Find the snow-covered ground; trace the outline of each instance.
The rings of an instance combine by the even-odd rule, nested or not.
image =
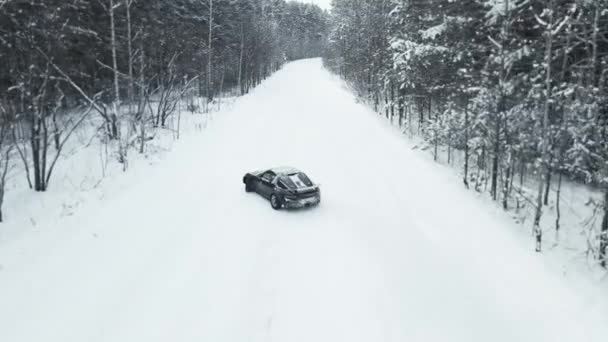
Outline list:
[[[116,142],[107,143],[104,139],[103,120],[97,115],[91,115],[75,130],[75,134],[68,140],[50,181],[49,191],[42,193],[36,193],[29,188],[22,160],[15,151],[7,178],[6,193],[3,209],[5,221],[0,224],[0,245],[15,239],[26,238],[23,233],[29,228],[37,229],[49,225],[49,220],[60,220],[64,217],[73,215],[82,207],[103,199],[108,196],[127,190],[129,185],[145,174],[150,166],[157,164],[171,151],[178,141],[180,136],[205,131],[220,110],[230,108],[236,98],[230,95],[218,99],[205,108],[202,103],[207,101],[200,99],[192,100],[199,102],[198,110],[193,113],[186,109],[187,103],[178,103],[181,115],[176,114],[168,118],[166,127],[153,130],[150,126],[146,134],[149,140],[145,143],[145,154],[139,154],[139,142],[135,141],[128,154],[127,172],[123,172],[124,165],[118,162]],[[55,150],[50,148],[49,159],[55,155]],[[156,104],[152,99],[152,107]]]
[[[438,166],[410,147],[398,132],[357,102],[321,65],[320,59],[291,63],[227,111],[217,115],[208,130],[187,134],[161,162],[126,173],[119,189],[101,199],[88,201],[69,215],[23,227],[23,231],[0,242],[0,341],[284,341],[606,341],[608,309],[604,285],[566,279],[531,248],[508,216],[498,212],[463,189],[452,170]],[[278,165],[291,165],[302,169],[323,186],[322,206],[309,210],[275,212],[263,198],[245,193],[241,179],[245,172]]]
[[[559,193],[559,231],[556,231],[558,182],[558,176],[553,174],[548,204],[544,206],[540,224],[543,232],[542,243],[542,254],[548,257],[547,261],[565,277],[569,277],[573,281],[599,281],[608,286],[608,271],[600,265],[598,258],[599,237],[603,215],[603,191],[592,186],[564,178]],[[489,170],[480,170],[476,168],[477,156],[471,155],[469,162],[469,172],[472,195],[492,204],[498,212],[511,216],[524,239],[524,243],[535,249],[535,238],[532,227],[535,210],[535,199],[538,189],[539,175],[532,169],[526,170],[522,179],[518,169],[514,177],[513,192],[509,197],[507,211],[503,209],[502,190],[497,200],[492,200],[489,188]],[[422,137],[419,123],[410,116],[402,128],[398,126],[397,118],[388,119],[395,128],[400,130],[411,145],[411,148],[422,152],[436,163],[450,168],[452,172],[459,175],[460,180],[455,178],[454,182],[463,181],[465,158],[464,151],[455,149],[448,150],[447,146],[438,145],[437,159],[433,158],[434,147]],[[473,191],[476,186],[475,177],[479,171],[481,175],[478,192]],[[371,109],[374,103],[358,98]],[[499,176],[499,190],[504,186]],[[382,117],[386,107],[381,107]]]

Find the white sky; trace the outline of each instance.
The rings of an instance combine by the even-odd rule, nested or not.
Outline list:
[[[313,3],[319,5],[321,8],[329,10],[331,7],[331,1],[333,0],[298,0],[296,1],[308,3]]]

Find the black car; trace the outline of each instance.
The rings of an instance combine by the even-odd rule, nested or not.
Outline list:
[[[282,208],[302,208],[320,204],[320,190],[319,186],[314,184],[306,174],[294,168],[282,167],[248,173],[243,177],[246,192],[255,192],[270,200],[271,205],[273,209],[278,210]]]

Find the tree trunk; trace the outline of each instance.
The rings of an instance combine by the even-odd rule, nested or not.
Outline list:
[[[496,118],[495,123],[495,127],[494,135],[495,133],[494,141],[492,161],[491,191],[491,194],[494,201],[496,201],[498,197],[497,190],[497,185],[499,164],[500,144],[500,122],[499,118]]]
[[[43,191],[42,184],[41,163],[40,165],[41,152],[40,121],[37,117],[32,122],[30,142],[32,151],[32,158],[34,174],[34,190],[38,192]]]
[[[434,161],[437,162],[438,158],[438,130],[436,126],[433,131],[434,139],[434,151],[433,153],[434,157]]]
[[[3,188],[1,189],[0,190],[0,222],[4,222],[3,217],[3,210],[2,210],[4,198],[5,192],[4,188],[4,184],[0,185]]]
[[[25,170],[26,179],[28,183],[29,188],[32,189],[34,188],[33,184],[32,184],[30,168],[29,166],[26,147],[21,148],[20,142],[17,133],[17,128],[22,129],[22,125],[18,124],[13,126],[12,133],[12,137],[16,148]],[[25,146],[28,142],[23,142]]]
[[[47,191],[47,181],[46,183],[47,176],[47,157],[49,145],[48,129],[46,117],[42,121],[42,129],[43,127],[42,134],[43,132],[42,139],[41,159],[40,163],[41,171],[40,169],[41,183],[41,191]]]
[[[596,4],[594,14],[594,19],[592,35],[592,50],[591,71],[591,75],[593,82],[593,86],[598,86],[599,76],[602,72],[598,72],[600,68],[599,63],[598,53],[599,47],[598,41],[599,29],[600,29],[599,22],[601,9],[599,4]]]
[[[244,46],[244,33],[243,24],[241,21],[240,28],[240,49],[239,58],[238,79],[238,88],[240,92],[241,96],[244,95],[243,78],[243,68]]]
[[[382,115],[382,114],[379,110],[379,101],[380,103],[378,92],[373,92],[374,107],[374,111],[379,114]],[[388,120],[388,116],[387,114],[387,118]]]
[[[511,157],[512,159],[511,151],[509,151],[507,155],[507,165],[508,165],[505,172],[505,179],[503,185],[503,197],[502,201],[503,207],[504,210],[508,210],[509,185],[511,181],[512,174],[511,163]]]
[[[131,15],[130,8],[133,0],[125,0],[127,27],[128,61],[128,76],[129,74],[128,92],[129,105],[130,107],[134,100],[134,87],[133,64],[132,37]]]
[[[404,118],[405,112],[405,106],[404,102],[403,89],[399,89],[398,94],[398,102],[399,122],[399,127],[402,127],[403,125]]]
[[[56,151],[57,149],[57,152],[60,148],[61,133],[57,121],[56,112],[53,112],[52,116],[53,128],[53,137]]]
[[[213,34],[213,0],[209,0],[209,21],[208,19],[209,24],[208,45],[208,52],[207,75],[207,99],[209,103],[213,100],[212,89],[211,90],[212,84],[211,80],[212,76],[212,54],[213,48],[212,44]]]
[[[4,202],[5,191],[6,185],[6,178],[8,171],[10,163],[11,153],[14,146],[12,144],[6,148],[3,158],[3,163],[4,161],[2,172],[0,176],[0,222],[3,222],[3,213],[2,209]],[[4,135],[0,139],[4,142],[6,137],[5,135],[9,133],[5,131],[9,128],[3,128],[0,134]]]
[[[467,98],[465,105],[465,128],[464,126],[465,144],[464,148],[465,150],[464,171],[464,175],[463,180],[464,184],[467,189],[469,188],[468,173],[469,175],[469,157],[470,153],[469,142],[469,119],[468,102]]]
[[[113,70],[114,92],[114,98],[115,106],[118,106],[120,101],[119,86],[119,76],[117,62],[117,45],[115,27],[114,4],[114,0],[110,0],[110,5],[109,9],[111,30],[111,46],[112,56]]]
[[[547,171],[545,177],[545,191],[543,200],[543,204],[547,207],[549,200],[550,189],[552,178],[552,170],[551,165],[547,166]]]
[[[559,241],[560,222],[561,218],[561,207],[560,209],[561,201],[561,196],[562,176],[562,171],[558,172],[558,183],[556,193],[556,216],[555,227],[556,237],[555,241],[556,245]]]
[[[541,135],[541,175],[547,176],[549,167],[548,162],[549,143],[547,137],[547,132],[551,107],[552,89],[552,70],[553,26],[553,1],[551,1],[550,21],[546,29],[545,36],[546,40],[545,63],[546,72],[545,83],[545,106],[542,120]],[[540,225],[540,220],[542,215],[543,195],[543,189],[544,183],[541,179],[538,183],[538,188],[536,208],[533,228],[536,239],[536,251],[541,253],[542,245],[542,231]]]
[[[608,248],[608,187],[605,191],[604,206],[604,215],[601,227],[600,240],[600,246],[599,253],[601,266],[605,268],[607,267],[608,260],[607,256]]]
[[[484,171],[484,175],[487,173],[485,172],[486,166],[486,148],[485,144],[483,145],[482,146],[482,150],[480,155],[478,155],[477,162],[477,177],[476,181],[475,190],[480,193],[481,183],[483,180],[481,174],[482,169]]]
[[[452,164],[452,144],[451,139],[452,139],[451,135],[451,131],[449,131],[447,141],[447,148],[448,158],[447,162],[449,166],[450,165]]]
[[[424,118],[424,100],[423,102],[422,98],[418,98],[418,101],[419,117],[418,134],[420,134],[422,130]]]
[[[520,158],[520,174],[519,181],[520,189],[523,190],[524,184],[525,175],[526,171],[526,167],[524,159],[523,154],[522,155]]]
[[[225,64],[222,68],[222,73],[220,81],[219,92],[221,98],[224,89],[224,85],[226,72]]]
[[[142,154],[145,152],[146,134],[146,107],[147,99],[146,92],[144,84],[145,80],[145,59],[144,40],[142,37],[141,42],[139,58],[139,80],[140,86],[139,90],[140,102],[141,103],[140,108],[139,118],[140,130],[140,144],[139,153]],[[143,35],[143,29],[142,32]]]
[[[438,146],[439,142],[438,125],[438,113],[435,118],[435,125],[433,135],[434,133],[434,161],[437,162],[438,158]],[[428,102],[428,110],[429,110],[428,114],[428,118],[432,120],[432,99],[429,95]]]
[[[391,79],[390,84],[390,110],[391,122],[393,121],[394,115],[394,83]],[[398,126],[401,126],[401,122],[400,125]]]
[[[499,167],[500,146],[501,116],[504,115],[505,109],[505,84],[508,78],[505,49],[510,29],[510,1],[508,0],[504,2],[504,11],[505,15],[502,19],[500,53],[500,59],[499,92],[497,103],[497,110],[495,114],[494,123],[493,159],[492,164],[491,188],[490,192],[494,201],[498,200],[497,186]]]
[[[112,138],[116,139],[120,139],[118,129],[118,114],[120,103],[119,75],[117,61],[117,46],[115,25],[114,6],[114,0],[110,0],[109,13],[110,16],[111,42],[112,59],[114,90],[113,112],[111,115],[111,132]]]
[[[385,86],[384,93],[384,108],[385,114],[387,118],[391,123],[392,125],[392,117],[390,116],[389,101],[389,91]]]
[[[513,185],[516,172],[516,160],[515,156],[512,155],[510,166],[510,175],[511,173],[510,181],[508,185],[509,186],[508,193],[509,197],[511,194],[513,189]]]

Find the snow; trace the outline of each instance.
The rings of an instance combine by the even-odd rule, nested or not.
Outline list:
[[[484,4],[487,9],[486,17],[488,18],[488,24],[495,24],[498,22],[499,18],[504,16],[508,12],[521,8],[529,4],[530,0],[485,0]]]
[[[604,341],[608,333],[605,322],[608,312],[604,289],[600,284],[574,285],[548,266],[544,258],[523,242],[509,217],[496,212],[465,190],[450,170],[434,164],[423,154],[413,150],[398,132],[359,103],[340,82],[322,68],[320,59],[291,63],[224,113],[218,114],[206,131],[187,133],[157,165],[134,168],[124,175],[120,190],[84,204],[71,215],[38,223],[35,228],[24,226],[19,238],[0,240],[0,340],[5,341],[333,341]],[[317,209],[275,212],[264,198],[245,192],[241,177],[250,170],[284,164],[297,166],[322,185],[323,201]]]
[[[273,167],[272,170],[275,174],[291,174],[298,173],[301,171],[293,167],[287,166],[281,166],[279,167]]]
[[[300,0],[296,2],[304,3],[308,3],[316,5],[323,9],[328,11],[332,9],[331,2],[333,0]],[[290,1],[294,1],[296,0],[292,0]]]
[[[447,25],[444,21],[443,23],[429,28],[421,31],[421,35],[423,39],[428,39],[433,40],[438,36],[442,34],[446,31],[447,27]]]

